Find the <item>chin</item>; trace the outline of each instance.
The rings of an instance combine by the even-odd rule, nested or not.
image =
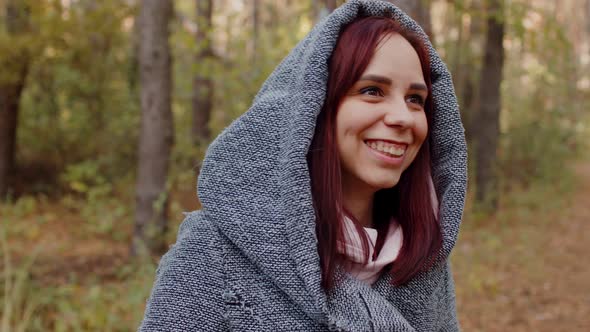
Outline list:
[[[375,181],[371,184],[376,190],[387,189],[395,187],[399,182],[399,177],[392,178],[390,177],[391,178],[381,180],[379,181]]]
[[[386,170],[388,171],[380,170],[375,170],[373,174],[366,177],[367,183],[373,187],[378,190],[383,189],[387,189],[392,188],[399,184],[399,182],[405,170],[405,167],[403,170],[397,169],[399,170]]]

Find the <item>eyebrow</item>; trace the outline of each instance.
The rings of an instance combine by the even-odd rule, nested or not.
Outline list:
[[[370,74],[368,75],[363,76],[358,80],[361,81],[372,81],[378,83],[389,85],[390,85],[392,84],[392,80],[386,77],[378,75],[374,75]]]
[[[410,89],[413,90],[421,90],[427,92],[428,90],[426,85],[421,83],[413,83],[410,85]]]
[[[393,82],[390,78],[383,76],[371,74],[367,74],[369,75],[362,76],[359,80],[360,81],[371,81],[387,85],[392,85]],[[414,83],[410,84],[410,89],[413,90],[417,90],[426,91],[427,93],[428,90],[426,85],[421,83]]]

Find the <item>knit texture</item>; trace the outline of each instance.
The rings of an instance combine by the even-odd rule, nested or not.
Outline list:
[[[429,271],[421,274],[404,286],[393,288],[389,274],[383,274],[372,286],[356,279],[342,270],[337,270],[338,286],[327,295],[322,286],[309,172],[306,157],[314,132],[315,123],[325,98],[328,74],[328,61],[342,27],[361,16],[382,16],[391,17],[428,40],[421,28],[404,13],[388,2],[365,0],[350,0],[315,26],[271,74],[257,95],[250,109],[223,131],[209,147],[199,177],[197,190],[203,209],[188,214],[179,231],[177,241],[161,261],[140,331],[458,331],[453,282],[447,260],[456,240],[464,206],[467,176],[467,151],[458,108],[449,72],[429,42],[435,110],[430,131],[433,164],[432,171],[434,185],[440,204],[439,216],[444,239],[438,263]]]

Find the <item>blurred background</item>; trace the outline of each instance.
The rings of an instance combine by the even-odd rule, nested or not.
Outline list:
[[[200,161],[210,141],[235,118],[247,110],[257,90],[276,65],[316,22],[344,1],[323,0],[0,0],[0,331],[134,331],[141,320],[159,258],[174,240],[183,212],[200,208],[195,190]],[[465,331],[590,331],[590,273],[588,240],[590,235],[590,159],[587,152],[590,128],[590,0],[402,0],[394,2],[422,24],[452,73],[470,148],[470,178],[469,195],[460,237],[452,257],[460,323]]]

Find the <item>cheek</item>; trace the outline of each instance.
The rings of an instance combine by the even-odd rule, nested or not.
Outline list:
[[[360,133],[364,129],[366,120],[361,116],[359,112],[354,112],[347,108],[341,109],[337,116],[336,121],[336,128],[337,136],[342,139],[351,136],[355,136]]]

